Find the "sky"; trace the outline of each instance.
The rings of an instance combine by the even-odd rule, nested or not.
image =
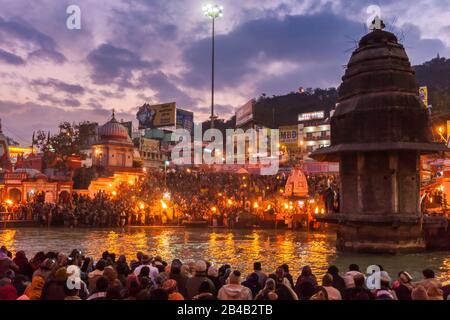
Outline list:
[[[210,102],[211,62],[211,22],[201,12],[207,0],[0,0],[0,115],[5,133],[23,145],[30,145],[33,130],[56,130],[58,123],[65,121],[77,122],[87,120],[104,124],[110,117],[112,108],[116,110],[117,118],[136,122],[135,115],[139,106],[145,103],[160,103],[176,101],[178,107],[194,111],[196,121],[204,121],[208,116]],[[346,65],[360,38],[367,33],[366,22],[371,15],[367,12],[369,5],[378,5],[387,30],[395,33],[404,45],[413,64],[420,64],[436,56],[450,57],[450,0],[258,0],[216,0],[216,4],[224,5],[224,16],[216,21],[216,112],[220,118],[228,118],[234,114],[235,109],[263,93],[269,96],[289,93],[301,87],[335,87],[339,85]],[[81,11],[81,30],[69,30],[65,24],[69,16],[66,12],[69,5],[77,5]]]

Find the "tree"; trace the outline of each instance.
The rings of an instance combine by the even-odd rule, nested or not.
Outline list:
[[[50,136],[50,131],[47,135],[44,131],[40,130],[34,136],[33,144],[40,149],[40,150],[44,155],[44,169],[52,166],[62,171],[67,174],[69,170],[68,161],[70,156],[80,156],[79,125],[68,123],[70,122],[64,122],[59,125],[59,133],[54,135]]]

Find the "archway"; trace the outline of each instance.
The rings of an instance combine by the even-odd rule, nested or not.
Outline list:
[[[11,188],[8,193],[9,199],[15,203],[20,203],[22,199],[22,194],[20,190],[16,188]]]

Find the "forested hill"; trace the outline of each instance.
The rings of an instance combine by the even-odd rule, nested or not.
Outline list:
[[[429,104],[433,105],[432,112],[432,120],[436,123],[444,122],[450,119],[450,59],[442,58],[440,56],[422,64],[414,67],[416,72],[417,80],[420,86],[428,86],[429,92]]]

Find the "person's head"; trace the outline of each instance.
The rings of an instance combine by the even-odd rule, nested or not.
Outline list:
[[[169,298],[167,291],[163,289],[159,288],[158,288],[150,291],[150,300],[157,300],[161,301],[168,300]]]
[[[288,264],[282,264],[281,267],[284,271],[287,275],[289,272],[289,268]]]
[[[150,268],[147,266],[145,266],[141,268],[139,275],[139,277],[149,277],[150,273]]]
[[[431,279],[435,278],[435,274],[433,270],[429,269],[426,269],[422,271],[422,273],[425,279]]]
[[[333,282],[333,276],[330,274],[328,273],[324,275],[322,279],[322,286],[327,287],[328,287],[332,286]]]
[[[170,271],[171,273],[175,274],[179,274],[181,270],[182,262],[178,259],[174,259],[171,264]]]
[[[349,267],[349,271],[357,271],[359,272],[360,270],[358,265],[356,264],[350,264]]]
[[[231,272],[228,278],[228,283],[231,284],[240,284],[241,282],[241,274],[239,270],[235,270]]]
[[[170,279],[166,279],[168,280],[165,280],[162,286],[163,289],[167,291],[168,294],[172,294],[172,293],[177,291],[177,284],[176,280]]]
[[[273,291],[276,289],[276,283],[274,279],[270,278],[269,277],[266,281],[265,285],[264,290]]]
[[[108,259],[110,254],[109,253],[108,251],[104,251],[102,254],[102,259],[107,260]]]
[[[107,278],[110,283],[114,282],[117,278],[118,276],[116,271],[112,266],[108,266],[104,268],[103,276]]]
[[[107,288],[108,290],[109,283],[107,278],[103,276],[102,276],[98,278],[96,282],[96,291],[99,292],[106,292]]]
[[[337,266],[333,265],[332,265],[328,268],[327,273],[328,273],[332,275],[334,275],[334,276],[339,274],[339,270]]]
[[[312,271],[310,267],[311,266],[305,266],[302,268],[301,275],[301,276],[306,277],[312,276]]]
[[[104,270],[107,264],[106,261],[107,260],[101,259],[96,263],[95,268],[96,269],[100,271],[104,271]]]
[[[362,288],[364,286],[365,278],[363,274],[358,274],[354,276],[353,275],[354,283],[356,288]]]
[[[261,262],[255,262],[253,265],[254,272],[255,271],[261,271],[262,269],[262,267]]]
[[[136,255],[137,260],[140,262],[142,261],[144,257],[144,253],[140,251],[138,251]]]
[[[257,284],[259,280],[258,274],[256,273],[251,273],[248,277],[247,279],[249,283],[253,284]]]
[[[411,275],[405,271],[403,271],[398,274],[398,275],[400,282],[405,283],[410,283],[413,279]]]
[[[138,278],[134,275],[129,275],[126,280],[125,285],[126,283],[126,288],[130,296],[134,297],[139,293],[140,289],[140,283]]]
[[[218,271],[215,267],[211,266],[208,269],[207,275],[214,278],[218,277]]]
[[[203,274],[205,273],[207,269],[207,265],[206,265],[205,261],[201,260],[197,260],[199,261],[196,261],[194,267],[196,275],[197,274]]]

